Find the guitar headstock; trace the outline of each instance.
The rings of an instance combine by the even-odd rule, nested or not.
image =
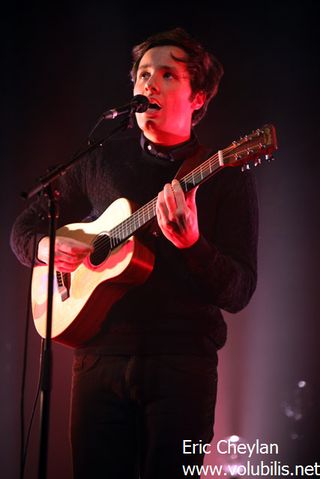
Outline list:
[[[223,158],[222,160],[223,166],[241,166],[243,170],[246,169],[250,169],[250,162],[255,166],[259,165],[264,160],[269,161],[273,159],[272,153],[277,149],[277,141],[275,128],[272,124],[268,124],[260,128],[232,143],[229,147],[222,151]]]

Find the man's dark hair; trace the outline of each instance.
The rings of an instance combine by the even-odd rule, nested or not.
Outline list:
[[[171,30],[155,34],[149,37],[143,42],[135,46],[132,51],[133,65],[131,71],[131,78],[135,84],[139,64],[144,54],[150,49],[159,46],[164,46],[168,45],[176,46],[184,50],[187,54],[187,59],[172,57],[177,61],[185,62],[190,76],[190,81],[193,98],[197,92],[203,91],[206,95],[205,103],[200,109],[193,112],[193,125],[197,124],[205,114],[210,101],[216,94],[218,90],[219,84],[224,72],[221,64],[211,53],[207,52],[201,44],[197,40],[193,38],[182,28],[176,28]]]

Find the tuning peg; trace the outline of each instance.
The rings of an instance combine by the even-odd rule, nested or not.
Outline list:
[[[243,172],[247,170],[250,170],[250,165],[248,164],[244,164],[246,165],[242,165],[241,170]]]
[[[257,158],[254,163],[255,168],[256,166],[260,166],[262,162],[261,159],[262,158]]]
[[[266,161],[270,163],[272,161],[276,158],[273,157],[273,155],[266,154],[265,157]]]

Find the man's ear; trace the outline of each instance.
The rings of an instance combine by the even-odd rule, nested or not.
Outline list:
[[[198,110],[204,105],[206,98],[206,94],[204,91],[200,91],[195,94],[193,99],[192,101],[192,105],[194,110]]]

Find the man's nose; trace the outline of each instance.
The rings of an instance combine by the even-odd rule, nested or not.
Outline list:
[[[145,84],[145,89],[147,92],[157,91],[159,87],[156,79],[154,76],[150,76],[146,83]]]

